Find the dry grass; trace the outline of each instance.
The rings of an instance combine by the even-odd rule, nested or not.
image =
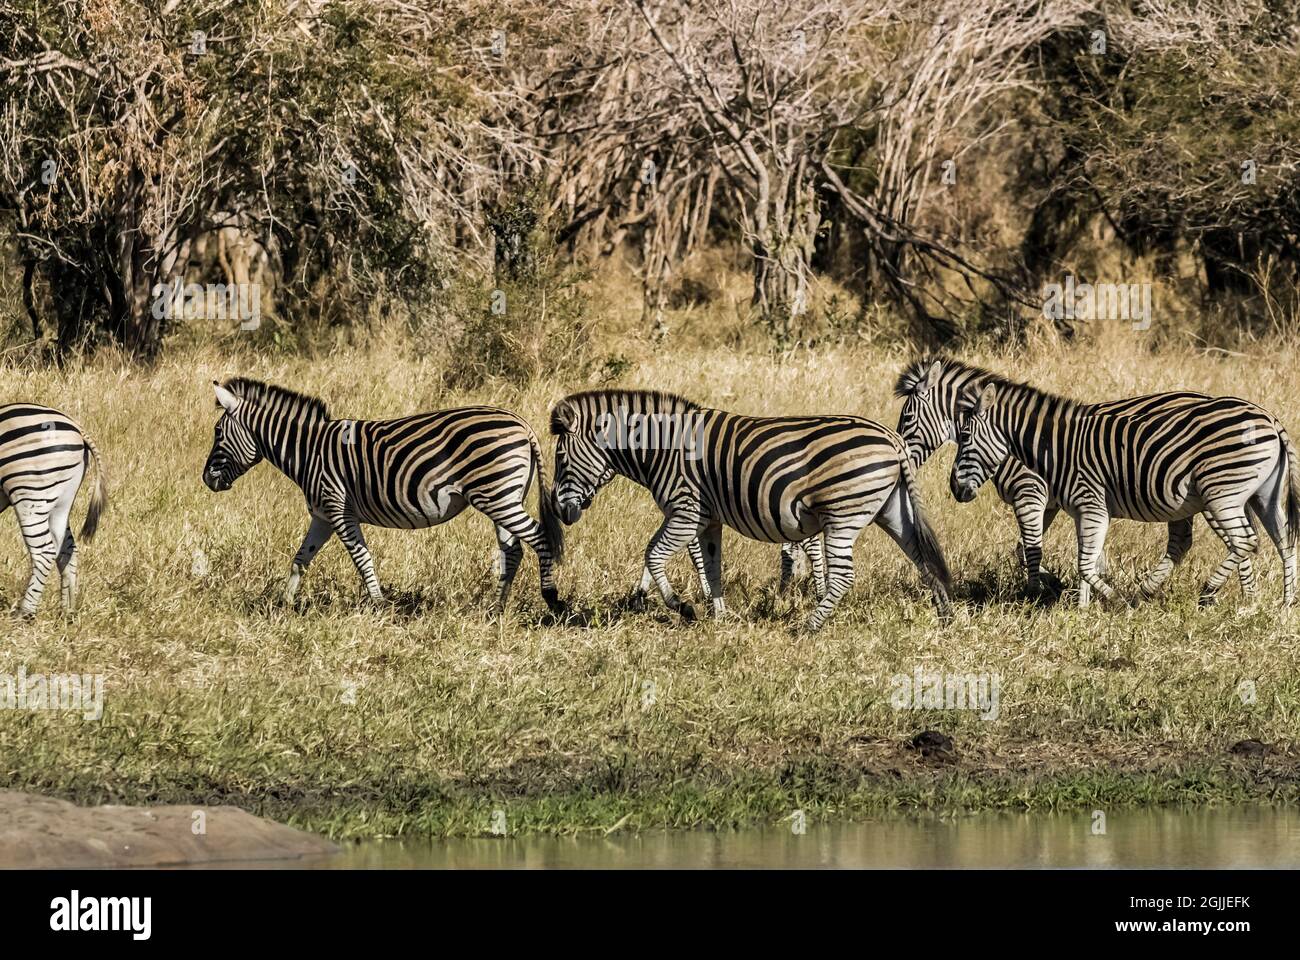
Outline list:
[[[1215,799],[1296,798],[1300,679],[1297,615],[1280,609],[1279,563],[1270,549],[1259,564],[1263,601],[1256,610],[1237,610],[1235,588],[1219,608],[1198,612],[1194,596],[1221,552],[1199,521],[1196,548],[1163,600],[1130,610],[1039,608],[1020,599],[1011,516],[988,490],[971,506],[957,506],[945,490],[951,448],[921,473],[931,511],[964,598],[951,625],[940,626],[911,567],[882,533],[870,528],[859,543],[857,586],[821,635],[798,635],[810,598],[774,595],[777,548],[727,535],[725,573],[734,620],[683,627],[654,604],[646,614],[620,614],[615,603],[635,581],[657,513],[642,490],[617,482],[571,532],[561,593],[594,612],[592,626],[547,626],[530,555],[506,616],[494,622],[481,616],[494,546],[488,521],[473,512],[430,532],[370,531],[380,577],[393,602],[380,610],[363,604],[358,576],[335,543],[304,579],[300,610],[283,609],[277,597],[307,520],[298,489],[264,465],[219,496],[199,481],[215,417],[209,381],[236,372],[321,394],[337,416],[381,417],[475,401],[503,404],[544,430],[548,405],[578,384],[557,377],[520,389],[490,386],[471,395],[442,392],[437,362],[384,342],[315,360],[187,351],[146,372],[100,360],[75,371],[0,369],[0,399],[47,401],[78,419],[105,451],[113,486],[100,539],[83,553],[84,608],[72,623],[61,618],[53,589],[35,623],[6,625],[0,672],[103,672],[108,679],[104,720],[0,710],[0,781],[81,801],[231,803],[342,835],[480,833],[500,807],[513,830],[571,830],[776,820],[798,806],[815,816],[846,816],[886,806],[1046,806]],[[858,411],[893,425],[898,409],[889,392],[904,352],[833,350],[778,359],[735,355],[721,348],[646,351],[621,382],[676,390],[711,404],[755,413]],[[1250,357],[1145,352],[1135,335],[1117,331],[1085,351],[1040,344],[1019,357],[975,355],[969,358],[1087,399],[1179,388],[1243,395],[1264,404],[1300,432],[1299,353],[1264,347]],[[1001,674],[1001,715],[892,710],[889,677],[917,669]],[[1117,581],[1130,588],[1163,548],[1163,529],[1119,522],[1107,548]],[[0,601],[15,604],[28,567],[14,528],[0,559]],[[1046,564],[1070,579],[1074,536],[1064,521],[1049,533]],[[924,758],[903,744],[926,727],[954,737],[956,756]],[[1263,760],[1228,758],[1227,746],[1249,736],[1276,746]],[[684,557],[671,570],[679,588],[698,592]],[[1254,705],[1237,695],[1243,679],[1256,683]]]

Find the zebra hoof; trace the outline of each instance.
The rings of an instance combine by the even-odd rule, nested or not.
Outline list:
[[[628,610],[635,613],[640,613],[645,611],[646,607],[646,600],[645,595],[639,592],[634,592],[625,600],[625,605]]]
[[[558,591],[552,588],[543,590],[541,594],[551,613],[558,617],[562,617],[568,612],[569,608],[568,604],[559,598]]]
[[[698,618],[692,605],[688,603],[683,603],[679,605],[678,611],[684,621],[689,623],[696,622]]]
[[[1198,598],[1197,605],[1201,608],[1211,607],[1217,603],[1217,595],[1210,593],[1202,593]]]

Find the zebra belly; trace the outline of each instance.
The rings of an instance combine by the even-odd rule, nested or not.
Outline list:
[[[1108,507],[1108,513],[1112,518],[1133,520],[1143,522],[1168,523],[1193,517],[1205,510],[1205,505],[1199,496],[1187,498],[1175,506],[1160,507],[1148,504],[1137,507],[1130,507],[1111,503]]]
[[[746,537],[761,542],[776,543],[801,542],[820,532],[822,528],[822,519],[798,500],[793,507],[793,517],[789,511],[783,511],[778,524],[776,518],[764,517],[765,523],[755,523],[752,518],[735,516],[731,511],[719,511],[719,519],[727,526]]]
[[[403,504],[371,505],[358,512],[360,521],[371,525],[397,529],[420,529],[439,525],[458,515],[469,505],[458,489],[448,486],[432,487],[420,491],[418,503]]]

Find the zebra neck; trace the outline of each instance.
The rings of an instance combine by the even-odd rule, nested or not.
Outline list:
[[[1001,408],[999,420],[1010,454],[1035,472],[1045,476],[1053,465],[1049,460],[1050,452],[1058,448],[1058,441],[1063,431],[1068,430],[1071,414],[1077,405],[1065,398],[1034,392],[1019,395],[1014,401]]]
[[[668,448],[666,449],[627,449],[611,451],[610,464],[617,473],[654,491],[661,486],[666,486],[676,479],[682,454],[680,449]]]
[[[272,424],[260,424],[255,433],[263,458],[300,486],[305,488],[310,472],[319,459],[325,431],[328,425],[328,421],[302,420],[287,420]]]

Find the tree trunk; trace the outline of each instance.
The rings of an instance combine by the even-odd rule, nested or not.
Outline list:
[[[804,177],[802,168],[793,179],[788,202],[777,206],[767,217],[767,228],[758,232],[752,241],[754,286],[752,302],[758,312],[758,319],[782,348],[792,345],[805,333],[805,320],[810,308],[809,284],[810,262],[814,252],[816,235],[820,222],[820,213],[813,184]]]

